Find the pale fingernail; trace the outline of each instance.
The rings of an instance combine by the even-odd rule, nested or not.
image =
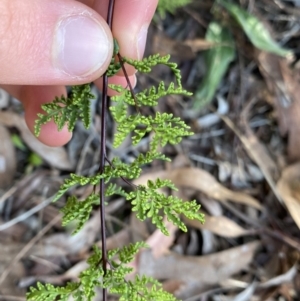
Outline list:
[[[147,37],[148,29],[148,24],[141,27],[139,34],[138,32],[137,41],[137,45],[138,59],[142,59],[145,49]]]
[[[109,38],[101,24],[88,16],[84,15],[76,15],[64,19],[59,23],[54,40],[54,62],[55,66],[64,72],[72,76],[84,77],[91,74],[100,68],[107,59],[111,47]]]

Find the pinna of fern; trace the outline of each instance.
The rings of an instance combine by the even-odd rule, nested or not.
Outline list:
[[[35,123],[34,131],[36,136],[38,137],[40,133],[42,125],[47,123],[52,120],[54,121],[57,126],[58,130],[62,130],[65,125],[67,125],[69,132],[73,131],[76,123],[78,119],[82,120],[83,124],[87,129],[90,125],[91,121],[90,100],[96,97],[90,92],[90,85],[81,85],[72,87],[72,92],[70,97],[63,96],[54,98],[53,102],[42,105],[42,109],[46,112],[43,114],[39,113]]]
[[[150,277],[136,275],[133,280],[125,280],[127,275],[133,271],[133,268],[127,266],[141,249],[148,246],[143,242],[139,242],[119,249],[115,249],[108,252],[108,259],[111,267],[105,275],[99,263],[102,258],[101,250],[96,246],[93,247],[93,253],[87,260],[89,267],[80,273],[78,282],[68,282],[65,287],[56,287],[51,284],[47,284],[37,283],[37,287],[31,287],[26,296],[28,301],[67,301],[71,295],[75,301],[92,301],[95,296],[96,287],[106,287],[110,293],[119,295],[119,300],[128,301],[176,301],[177,299],[171,294],[164,291],[160,283],[156,280]]]

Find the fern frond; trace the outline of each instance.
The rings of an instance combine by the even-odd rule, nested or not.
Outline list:
[[[204,218],[203,214],[199,213],[200,205],[195,202],[197,201],[185,202],[178,198],[173,196],[166,196],[164,193],[158,192],[158,189],[165,188],[176,189],[174,185],[171,181],[158,179],[155,181],[148,181],[147,186],[141,185],[136,190],[129,193],[126,199],[133,205],[132,211],[137,211],[137,218],[143,221],[147,218],[151,219],[153,224],[155,224],[165,235],[169,235],[167,228],[163,223],[163,218],[160,214],[161,210],[173,224],[178,226],[183,231],[187,231],[185,224],[180,220],[179,215],[183,214],[190,219],[196,219],[202,222]]]
[[[93,245],[93,254],[87,259],[87,263],[88,263],[90,267],[95,268],[97,268],[102,259],[102,252],[97,245]]]
[[[124,96],[129,94],[129,97],[131,97],[131,93],[127,90],[126,90],[120,95],[119,95],[111,97],[111,100],[118,99],[118,101],[115,101],[115,104],[109,107],[109,109],[113,118],[117,123],[121,123],[126,119],[127,115],[127,109],[128,107],[125,101],[126,101],[126,96]],[[110,85],[110,87],[112,86],[114,85]],[[134,105],[134,101],[133,99],[133,103]]]
[[[109,251],[108,256],[112,269],[107,270],[105,276],[101,266],[102,253],[98,246],[93,246],[93,253],[87,260],[89,267],[79,274],[80,283],[69,282],[65,287],[56,287],[51,284],[45,284],[37,283],[37,288],[31,287],[27,295],[27,301],[67,301],[71,294],[75,301],[92,301],[96,294],[96,287],[100,287],[107,288],[110,293],[120,295],[120,300],[127,301],[178,301],[174,296],[162,290],[161,285],[158,281],[150,277],[142,276],[136,276],[133,281],[126,281],[126,277],[134,269],[125,265],[132,261],[141,248],[148,247],[144,242],[139,242],[122,248]]]
[[[135,100],[131,93],[128,89],[124,89],[121,85],[109,85],[110,88],[122,94],[111,97],[111,100],[117,104],[111,107],[110,109],[112,113],[118,109],[116,109],[114,108],[118,105],[122,104],[123,110],[117,110],[125,116],[127,111],[126,108],[125,103],[132,106],[139,106],[137,107],[146,106],[155,106],[158,104],[158,100],[162,97],[169,95],[181,95],[190,96],[193,94],[185,90],[181,87],[175,87],[175,83],[170,83],[168,87],[165,87],[165,82],[161,81],[156,89],[154,86],[149,89],[146,89],[143,91],[135,94]],[[122,122],[117,119],[113,114],[114,119],[118,122]]]
[[[75,124],[78,119],[82,120],[85,127],[88,128],[91,122],[90,100],[96,97],[90,93],[90,84],[84,84],[86,85],[74,86],[72,88],[71,96],[68,98],[62,95],[61,97],[55,97],[53,102],[42,105],[42,109],[46,112],[43,114],[39,113],[38,118],[35,122],[34,130],[36,136],[39,136],[41,130],[41,126],[52,120],[54,121],[58,128],[58,130],[62,130],[62,129],[66,124],[69,131],[73,131]]]
[[[80,185],[83,186],[88,184],[93,185],[94,185],[98,184],[101,178],[105,178],[105,174],[97,174],[93,176],[87,177],[71,173],[69,178],[64,180],[64,182],[60,187],[53,199],[53,202],[57,201],[60,197],[64,195],[69,189],[76,185]]]
[[[140,175],[141,171],[141,167],[139,166],[122,162],[120,158],[117,157],[112,160],[111,165],[107,166],[106,165],[104,171],[105,177],[105,181],[106,183],[112,179],[114,178],[118,178],[123,177],[132,180],[132,179],[136,179]]]
[[[143,242],[139,242],[122,248],[116,252],[114,250],[113,254],[109,254],[109,260],[113,268],[106,273],[108,274],[104,276],[104,287],[107,287],[111,293],[119,295],[121,300],[126,301],[178,301],[173,295],[162,290],[161,285],[158,281],[150,277],[142,276],[136,276],[133,281],[123,281],[132,270],[133,269],[124,265],[132,261],[140,249],[148,246]],[[117,258],[113,258],[116,256],[117,254]]]
[[[130,135],[134,145],[138,144],[145,136],[151,133],[151,139],[149,151],[144,154],[139,154],[134,161],[128,164],[117,157],[102,168],[102,172],[92,176],[84,176],[73,174],[61,185],[53,201],[56,201],[75,185],[97,185],[102,178],[106,184],[113,179],[121,178],[126,181],[138,178],[142,171],[142,166],[157,160],[169,160],[166,156],[159,152],[157,148],[164,147],[167,143],[178,144],[184,137],[192,134],[189,127],[179,118],[175,117],[171,114],[157,112],[154,116],[142,116],[138,108],[136,114],[130,114],[130,106],[137,108],[144,106],[157,106],[159,98],[169,95],[178,94],[188,96],[192,94],[182,88],[180,71],[175,63],[169,61],[170,56],[161,56],[157,54],[144,59],[140,61],[123,58],[124,63],[131,65],[138,71],[146,73],[150,72],[154,66],[161,64],[167,66],[174,74],[176,83],[170,83],[167,87],[163,81],[157,86],[135,94],[119,85],[109,86],[120,94],[112,97],[113,104],[110,108],[111,115],[117,123],[117,131],[114,137],[114,147],[118,146]],[[105,288],[111,293],[119,294],[121,301],[175,301],[174,296],[163,291],[159,282],[151,277],[137,276],[134,280],[126,281],[127,277],[134,269],[126,265],[133,260],[140,249],[146,247],[145,243],[141,242],[118,249],[108,251],[106,260],[98,246],[94,246],[93,253],[87,260],[89,267],[80,273],[79,277],[80,283],[69,283],[64,287],[55,287],[49,283],[45,285],[38,283],[36,288],[31,288],[27,296],[28,301],[65,301],[72,296],[75,301],[92,301],[96,293],[96,287]],[[165,188],[176,190],[174,184],[168,180],[158,179],[154,181],[148,181],[147,185],[134,186],[134,191],[128,192],[115,184],[110,183],[105,192],[106,197],[117,194],[122,196],[132,204],[132,209],[140,220],[150,219],[165,235],[169,234],[163,220],[163,215],[185,232],[187,230],[180,218],[181,213],[191,219],[197,219],[203,222],[203,216],[199,211],[200,206],[195,201],[185,202],[176,197],[166,195],[159,190]],[[42,125],[53,120],[60,131],[66,124],[70,132],[73,130],[77,119],[81,119],[85,127],[89,126],[91,121],[90,100],[93,96],[90,92],[90,85],[73,86],[70,98],[62,96],[55,98],[54,102],[41,106],[46,114],[39,114],[35,126],[35,134],[39,135]],[[99,194],[93,193],[81,202],[74,196],[69,197],[64,208],[62,209],[64,226],[73,221],[77,223],[73,235],[80,230],[89,218],[94,206],[100,203]],[[114,40],[114,54],[106,75],[113,76],[120,70],[121,66],[116,57],[119,51],[118,43]],[[174,7],[181,1],[190,0],[173,0]]]
[[[131,180],[139,177],[142,171],[141,167],[146,164],[153,162],[155,160],[162,160],[169,161],[169,159],[164,155],[160,153],[156,152],[148,152],[145,154],[140,154],[133,162],[129,164],[122,162],[120,158],[114,158],[109,166],[105,166],[104,172],[105,176],[105,182],[109,181],[113,178],[118,178],[123,177]],[[122,195],[128,196],[124,191],[121,191]]]
[[[138,105],[142,106],[155,106],[158,104],[158,100],[162,97],[169,95],[181,95],[190,96],[193,94],[183,89],[181,86],[176,88],[174,83],[170,83],[168,87],[165,87],[165,84],[162,80],[159,84],[158,88],[154,87],[152,87],[141,92],[135,95]]]
[[[116,184],[110,183],[108,187],[106,188],[105,192],[105,196],[109,197],[110,196],[115,195],[119,195],[125,197],[126,197],[127,193],[126,194],[125,190],[120,187],[119,188]]]
[[[130,133],[134,131],[138,125],[142,124],[146,118],[146,117],[139,114],[135,114],[133,115],[127,116],[118,124],[117,128],[117,132],[114,137],[114,139],[113,146],[116,147],[120,146],[122,143]]]
[[[151,301],[153,300],[158,301],[178,301],[173,295],[167,292],[162,289],[162,285],[156,280],[151,277],[141,276],[137,275],[133,281],[128,281],[125,286],[124,284],[120,287],[113,287],[110,291],[119,295],[120,295],[120,301]]]
[[[172,161],[163,154],[155,151],[151,152],[150,151],[144,154],[139,154],[137,158],[130,164],[131,168],[140,167],[144,165],[148,164],[154,161],[155,160],[161,160],[171,162],[169,161]]]
[[[95,245],[93,247],[93,254],[88,258],[87,263],[89,264],[89,268],[80,273],[79,277],[81,285],[80,289],[83,295],[87,301],[92,301],[92,300],[95,295],[95,288],[98,287],[103,287],[103,283],[101,282],[104,275],[103,269],[102,268],[100,264],[102,259],[102,253],[100,249]]]
[[[125,163],[121,161],[121,159],[117,157],[112,160],[111,165],[105,166],[103,173],[92,176],[84,176],[71,173],[69,178],[65,179],[63,184],[60,187],[53,199],[53,203],[61,197],[70,189],[74,186],[78,185],[82,186],[87,185],[96,185],[100,183],[100,179],[104,179],[107,184],[111,179],[123,177],[129,179],[135,179],[139,177],[142,171],[141,166],[150,163],[155,160],[162,160],[169,161],[169,159],[163,154],[162,154],[155,151],[151,152],[147,152],[146,154],[141,154],[130,164]],[[69,199],[68,210],[72,211],[71,207],[78,209],[82,206],[89,206],[88,204],[92,205],[94,198],[94,195],[91,199],[87,200],[87,203],[78,201],[72,198]],[[114,193],[125,196],[127,196],[124,190],[123,190],[113,185],[108,187],[107,196],[111,195]]]
[[[90,267],[84,271],[80,273],[79,277],[81,284],[81,290],[85,300],[90,301],[92,301],[94,296],[96,295],[95,288],[98,287],[103,287],[102,283],[99,281],[101,280],[103,275],[104,275],[103,270],[99,267]]]
[[[154,54],[139,61],[128,58],[123,58],[124,62],[132,66],[138,71],[143,73],[147,73],[151,72],[152,68],[160,64],[166,66],[172,70],[174,74],[176,81],[177,85],[180,87],[182,86],[181,81],[181,75],[180,71],[177,66],[177,64],[173,62],[169,62],[170,56],[171,55],[162,56],[159,54]]]
[[[26,297],[28,301],[51,301],[55,300],[60,301],[67,301],[70,295],[74,294],[79,287],[81,285],[78,283],[70,282],[69,281],[65,287],[56,287],[51,284],[47,284],[43,285],[42,283],[38,282],[36,288],[32,287],[30,287],[30,291],[26,294]]]
[[[137,145],[141,140],[147,133],[154,132],[154,136],[151,141],[150,148],[151,151],[156,151],[158,146],[164,146],[168,143],[173,144],[177,144],[181,141],[184,136],[188,136],[193,134],[190,130],[189,132],[190,127],[185,124],[181,119],[177,117],[173,117],[173,114],[162,113],[156,112],[156,115],[154,117],[150,116],[143,116],[139,114],[131,115],[127,117],[120,123],[118,125],[114,140],[114,147],[119,147],[129,134],[133,132],[134,134],[132,140],[133,145]]]
[[[113,56],[111,60],[110,64],[107,70],[106,69],[106,74],[109,78],[110,77],[116,74],[121,70],[121,66],[120,62],[117,61],[115,57],[119,52],[119,45],[116,39],[115,38],[113,39],[114,45]]]
[[[165,113],[162,114],[157,111],[154,118],[149,118],[151,126],[154,132],[154,135],[150,144],[150,151],[154,151],[160,146],[164,146],[169,143],[174,145],[180,143],[183,137],[193,135],[193,132],[189,131],[190,127],[186,125],[184,121],[183,121],[178,117],[173,117],[173,114],[169,114]],[[133,136],[133,142],[135,145],[139,140],[136,142],[135,137],[139,138],[139,136]],[[138,133],[138,130],[134,132]]]
[[[61,210],[61,211],[63,213],[62,224],[64,227],[75,219],[77,224],[75,229],[72,234],[75,235],[81,230],[85,223],[89,218],[93,208],[93,206],[98,205],[99,205],[100,201],[99,200],[99,194],[93,194],[92,192],[92,194],[88,196],[85,200],[81,201],[80,201],[74,196],[69,197],[66,204]]]
[[[137,253],[143,248],[147,248],[149,246],[144,242],[136,242],[138,243],[130,244],[127,246],[125,246],[121,249],[118,252],[119,259],[121,263],[126,264],[132,261]]]
[[[117,59],[113,58],[112,59],[108,68],[106,72],[107,76],[110,77],[111,77],[118,73],[121,69],[121,64],[117,61],[115,60]]]

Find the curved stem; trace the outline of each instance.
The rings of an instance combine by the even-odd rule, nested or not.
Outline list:
[[[119,177],[124,181],[124,182],[130,186],[131,186],[135,189],[139,187],[138,186],[129,181],[122,176]],[[109,163],[108,164],[114,168],[114,167],[111,161],[106,157],[105,156],[105,160]]]
[[[140,110],[139,109],[137,100],[132,86],[130,81],[129,77],[125,68],[123,59],[120,53],[117,54],[117,55],[123,72],[126,79],[127,84],[129,88],[131,94],[133,98],[135,104],[136,110],[139,114]]]

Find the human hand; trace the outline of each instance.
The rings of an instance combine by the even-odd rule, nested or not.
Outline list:
[[[25,118],[29,128],[33,133],[34,123],[38,112],[41,112],[41,105],[51,101],[56,97],[66,93],[65,85],[76,85],[94,81],[97,86],[101,88],[101,82],[99,78],[106,70],[111,60],[113,48],[113,35],[119,43],[120,51],[123,56],[135,59],[141,59],[144,52],[147,30],[156,8],[158,0],[116,0],[113,19],[113,27],[112,34],[106,22],[107,9],[109,0],[0,0],[0,86],[23,103],[25,111]],[[71,139],[71,135],[66,128],[58,132],[55,124],[51,122],[43,126],[39,139],[44,143],[50,146],[59,146],[65,144]],[[110,79],[110,83],[126,85],[124,76],[115,76]],[[135,83],[134,69],[127,69],[131,81]]]

